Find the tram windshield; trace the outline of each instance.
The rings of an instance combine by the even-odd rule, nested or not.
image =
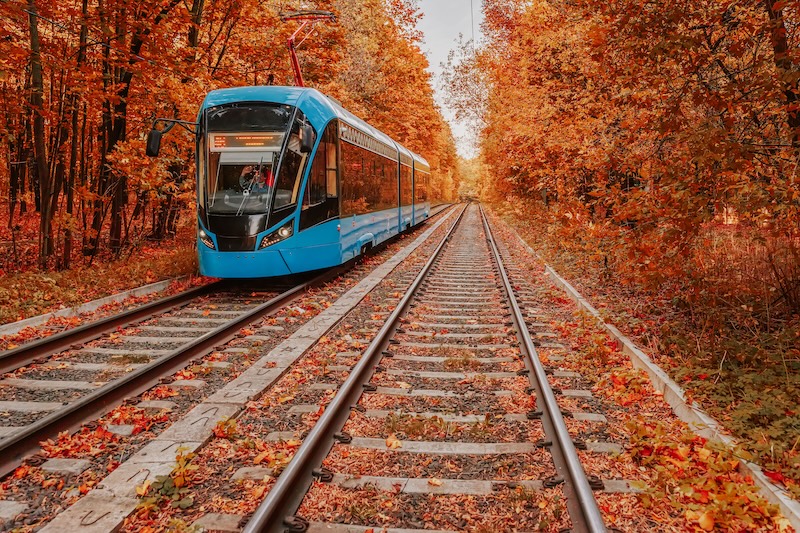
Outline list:
[[[215,108],[207,110],[205,135],[201,136],[200,152],[206,164],[201,166],[201,195],[204,199],[208,213],[234,215],[269,213],[270,207],[278,208],[288,206],[295,202],[300,175],[297,159],[305,159],[305,154],[295,153],[296,143],[293,138],[297,135],[290,126],[294,108],[284,105],[256,104],[238,105]],[[287,154],[282,161],[281,152],[285,145]]]

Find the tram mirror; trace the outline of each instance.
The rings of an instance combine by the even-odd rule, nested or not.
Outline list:
[[[309,153],[313,150],[314,135],[313,128],[307,124],[302,127],[301,132],[300,138],[301,144],[300,149],[301,153]]]
[[[160,149],[160,145],[162,134],[160,130],[152,129],[148,134],[146,144],[146,155],[150,157],[157,157],[159,153]]]

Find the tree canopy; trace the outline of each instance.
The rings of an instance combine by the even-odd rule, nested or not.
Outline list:
[[[338,24],[319,24],[298,50],[305,83],[337,98],[358,115],[428,159],[433,169],[433,195],[447,198],[455,188],[455,149],[451,134],[433,100],[426,60],[419,47],[418,10],[413,0],[322,0],[293,4],[252,0],[192,1],[162,0],[74,0],[46,3],[39,0],[11,0],[0,4],[0,131],[4,148],[0,157],[0,199],[8,208],[8,224],[0,238],[14,247],[1,269],[25,264],[24,242],[39,237],[35,250],[41,267],[68,267],[75,256],[94,257],[99,251],[117,252],[144,237],[161,238],[174,232],[178,215],[193,223],[193,143],[189,134],[171,134],[160,159],[150,161],[144,157],[144,138],[155,116],[193,120],[203,96],[212,89],[241,85],[294,84],[285,41],[298,26],[294,21],[281,22],[280,12],[303,8],[329,10],[338,15]]]

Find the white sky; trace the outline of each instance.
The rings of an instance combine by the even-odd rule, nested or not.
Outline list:
[[[419,0],[419,7],[423,15],[418,27],[425,35],[423,47],[430,64],[429,70],[434,76],[432,82],[434,87],[436,100],[442,109],[444,116],[451,124],[459,155],[469,158],[475,156],[474,137],[468,134],[464,126],[455,122],[451,112],[445,105],[444,96],[439,86],[442,69],[441,63],[445,62],[449,51],[455,47],[459,33],[463,34],[465,39],[472,39],[474,29],[474,35],[477,42],[481,41],[480,27],[483,20],[481,5],[483,0]]]

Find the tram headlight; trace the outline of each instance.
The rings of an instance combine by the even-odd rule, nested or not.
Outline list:
[[[260,243],[259,249],[263,249],[288,238],[293,235],[293,222],[291,221],[285,224],[278,229],[265,236]]]
[[[214,243],[210,236],[201,228],[198,231],[198,237],[199,241],[212,250],[216,249]]]

